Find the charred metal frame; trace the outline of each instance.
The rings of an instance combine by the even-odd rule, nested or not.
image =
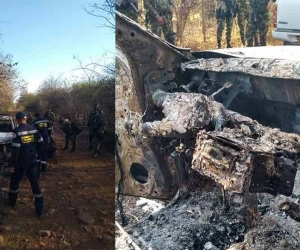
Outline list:
[[[174,87],[172,80],[177,77],[177,72],[180,72],[180,64],[194,57],[186,50],[175,50],[173,46],[163,41],[158,37],[140,27],[122,14],[116,12],[116,43],[117,47],[116,74],[116,130],[119,138],[117,146],[118,151],[124,170],[124,193],[128,194],[160,198],[171,198],[177,190],[178,186],[177,173],[174,160],[168,152],[169,148],[164,148],[166,144],[172,145],[171,141],[162,143],[160,138],[152,138],[140,137],[137,132],[139,124],[148,121],[153,121],[159,113],[155,108],[152,101],[152,94],[155,89],[159,88],[163,88],[168,91]],[[142,183],[132,175],[131,168],[138,164],[143,167],[148,173],[146,182]],[[116,169],[117,179],[120,172]]]
[[[277,126],[287,132],[300,132],[300,116],[296,106],[300,100],[294,93],[298,93],[299,79],[278,78],[261,75],[250,75],[244,72],[227,72],[222,67],[235,56],[224,55],[222,60],[208,61],[209,65],[205,69],[205,60],[195,60],[195,56],[218,58],[223,55],[213,52],[191,54],[188,50],[174,47],[121,14],[116,13],[116,43],[117,47],[116,82],[116,130],[119,138],[117,148],[123,171],[124,193],[132,195],[160,198],[171,198],[178,188],[185,188],[187,181],[187,170],[191,165],[191,159],[190,154],[195,146],[196,130],[183,136],[179,134],[169,135],[165,137],[151,136],[145,136],[139,132],[146,129],[145,124],[161,120],[163,116],[161,107],[155,105],[152,94],[159,89],[166,92],[195,92],[211,96],[226,107],[238,107],[233,109],[242,113],[241,103],[246,100],[257,102],[266,101],[270,105],[287,105],[290,113],[294,118],[287,130],[283,125],[282,117],[278,118]],[[274,195],[278,194],[291,195],[293,184],[297,169],[296,163],[283,162],[280,156],[265,153],[245,148],[219,135],[222,123],[222,119],[215,124],[215,132],[203,135],[202,154],[196,159],[201,167],[202,174],[212,177],[226,189],[240,194],[245,193],[245,197],[251,197],[250,193],[268,192]],[[222,182],[222,177],[231,178],[233,167],[241,151],[244,163],[252,166],[232,182]],[[266,61],[261,65],[259,59],[250,59],[248,63],[251,72],[261,68],[269,67],[274,61]],[[221,156],[227,153],[233,158],[226,164],[218,162],[218,152]],[[276,174],[270,174],[267,166],[271,164]],[[220,70],[213,70],[215,64],[220,65]],[[244,64],[244,59],[237,59],[240,63]],[[273,68],[280,67],[280,61]]]

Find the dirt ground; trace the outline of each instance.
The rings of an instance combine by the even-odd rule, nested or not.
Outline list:
[[[114,152],[108,152],[102,151],[101,156],[93,158],[91,152],[87,150],[88,146],[88,138],[87,134],[83,132],[78,138],[77,149],[76,154],[61,150],[64,145],[64,138],[62,133],[56,129],[53,137],[57,144],[58,151],[56,156],[52,159],[47,161],[50,165],[47,173],[41,176],[40,184],[44,198],[45,208],[45,218],[41,219],[37,219],[35,215],[32,192],[27,178],[23,179],[20,184],[20,191],[16,209],[12,209],[1,204],[2,224],[0,231],[0,249],[110,249],[114,249]],[[5,178],[1,180],[2,194],[9,190],[9,178]],[[45,233],[40,231],[45,229]]]

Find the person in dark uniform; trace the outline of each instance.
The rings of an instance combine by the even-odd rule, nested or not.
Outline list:
[[[99,110],[99,106],[96,104],[93,105],[93,110],[89,113],[88,122],[89,137],[90,145],[89,149],[92,150],[93,148],[93,141],[95,137],[98,141],[99,139],[99,131],[102,131],[104,126],[105,126],[105,121],[101,111]]]
[[[68,119],[63,119],[63,118],[59,120],[59,122],[61,125],[61,129],[65,134],[65,148],[64,146],[63,150],[68,150],[69,142],[70,140],[72,144],[72,148],[70,152],[75,152],[76,148],[76,144],[77,134],[78,136],[81,132],[81,129],[75,121],[71,121]]]
[[[125,15],[131,19],[136,22],[138,22],[138,19],[139,13],[137,0],[117,0],[115,1],[116,7],[115,5],[116,10],[120,12]]]
[[[48,131],[49,137],[51,137],[53,130],[53,128],[55,120],[55,115],[53,111],[51,111],[53,110],[49,108],[49,110],[48,108],[44,116],[44,118],[46,118],[49,122],[49,133]]]
[[[41,192],[38,179],[37,154],[42,149],[43,145],[43,139],[35,127],[26,123],[26,115],[22,112],[18,112],[16,115],[16,121],[20,125],[13,130],[12,150],[12,154],[11,158],[9,162],[9,166],[12,172],[13,172],[10,181],[10,185],[8,205],[14,207],[15,207],[17,201],[17,197],[19,192],[19,183],[24,173],[26,174],[30,182],[34,198],[35,208],[37,214],[40,218],[43,213],[43,207],[44,205],[43,196]]]
[[[47,158],[47,149],[50,142],[49,134],[49,130],[50,126],[49,121],[41,116],[40,115],[39,113],[35,113],[34,118],[35,116],[35,119],[33,123],[36,128],[42,137],[44,141],[44,146],[40,154],[39,156],[38,154],[38,159],[39,171],[42,172],[46,172]]]

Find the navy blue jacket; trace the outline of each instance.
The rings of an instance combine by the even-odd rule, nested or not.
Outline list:
[[[12,167],[27,167],[32,164],[35,163],[37,159],[37,155],[41,150],[43,146],[43,139],[34,126],[27,124],[21,124],[13,130],[12,151],[12,155],[10,159],[9,166]]]
[[[49,130],[51,130],[49,120],[40,116],[34,120],[34,125],[44,140],[46,144],[47,143],[49,142]]]

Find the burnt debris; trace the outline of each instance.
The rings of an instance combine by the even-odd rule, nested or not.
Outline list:
[[[298,157],[300,150],[300,137],[295,134],[284,133],[277,129],[267,127],[260,124],[256,121],[232,111],[225,109],[223,105],[202,94],[188,93],[167,93],[158,89],[153,95],[153,100],[156,105],[161,108],[164,115],[163,119],[159,121],[149,122],[142,124],[141,129],[142,133],[148,136],[157,137],[159,136],[180,138],[184,136],[189,137],[195,136],[196,140],[192,163],[192,168],[198,171],[203,175],[210,177],[222,185],[224,189],[238,193],[244,193],[247,188],[254,193],[265,192],[274,195],[278,194],[291,195],[299,161]]]

